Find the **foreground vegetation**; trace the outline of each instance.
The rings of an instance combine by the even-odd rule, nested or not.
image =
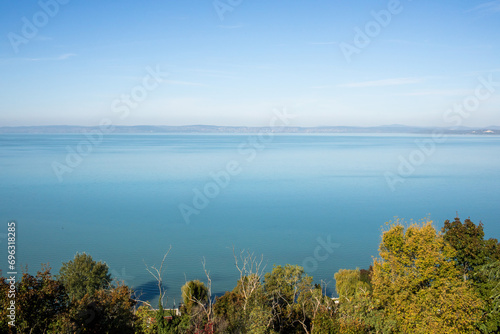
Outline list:
[[[62,265],[59,275],[53,276],[46,265],[34,276],[24,273],[22,279],[16,283],[16,329],[8,325],[8,297],[9,283],[5,277],[0,278],[0,333],[32,333],[254,333],[500,333],[500,245],[496,239],[485,240],[482,223],[477,225],[467,219],[462,223],[457,217],[454,221],[446,221],[439,233],[430,221],[406,226],[399,221],[389,225],[383,234],[378,256],[368,270],[341,270],[335,274],[338,300],[326,296],[326,286],[313,284],[313,278],[305,273],[302,267],[294,265],[277,266],[265,274],[261,259],[248,252],[235,253],[235,265],[241,276],[234,289],[217,298],[212,298],[210,275],[206,272],[206,283],[196,280],[187,282],[182,288],[183,303],[179,311],[163,309],[162,266],[147,268],[157,281],[160,297],[157,306],[138,302],[132,290],[125,285],[113,281],[105,263],[95,261],[88,254],[77,254],[74,259]]]

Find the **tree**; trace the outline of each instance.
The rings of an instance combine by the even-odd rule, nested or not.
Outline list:
[[[243,310],[246,311],[247,306],[258,296],[262,296],[262,280],[266,266],[262,266],[263,260],[263,255],[259,258],[249,251],[242,250],[237,256],[233,247],[233,254],[235,262],[235,266],[240,274],[240,277],[236,288],[237,292],[243,299]]]
[[[133,310],[135,302],[131,297],[132,292],[127,286],[119,284],[113,288],[96,290],[94,294],[85,294],[83,298],[73,301],[70,311],[64,322],[63,326],[64,332],[76,333],[113,334],[113,333],[120,334],[134,333],[135,325],[135,318]]]
[[[194,332],[199,333],[211,334],[214,333],[214,325],[215,325],[213,301],[212,296],[210,272],[206,268],[206,261],[203,257],[202,263],[207,281],[206,285],[198,280],[187,282],[182,288],[182,294],[184,302],[183,310],[190,315],[191,328]]]
[[[495,262],[490,262],[482,266],[475,268],[474,279],[477,290],[480,292],[486,304],[486,313],[485,320],[480,327],[484,333],[496,333],[500,332],[500,261],[493,261]]]
[[[500,280],[499,272],[500,264],[500,245],[496,239],[484,239],[483,223],[476,225],[469,219],[466,219],[463,224],[458,217],[452,222],[446,220],[442,229],[444,239],[455,249],[457,254],[454,259],[462,274],[463,280],[471,280],[475,289],[481,296],[485,304],[486,316],[481,326],[482,330],[488,333],[496,332],[500,330],[500,313],[498,295],[498,284]]]
[[[214,306],[214,313],[216,318],[217,330],[222,333],[267,333],[271,320],[271,308],[267,305],[262,289],[255,292],[251,301],[245,304],[245,299],[241,293],[241,280],[232,291],[227,292],[222,296],[216,299]]]
[[[368,271],[365,270],[361,271],[359,269],[353,270],[342,269],[335,273],[334,277],[336,281],[336,290],[339,297],[340,303],[350,302],[351,301],[361,294],[370,293],[372,289],[371,287],[369,275]]]
[[[245,333],[246,325],[246,316],[243,310],[243,298],[237,293],[234,291],[228,291],[222,297],[217,297],[214,306],[214,313],[218,330],[225,333]]]
[[[214,311],[216,322],[216,330],[222,333],[267,333],[271,318],[271,309],[266,303],[262,281],[264,275],[265,265],[263,266],[263,256],[257,257],[253,253],[243,250],[237,254],[233,247],[233,253],[235,266],[239,273],[239,278],[235,288],[231,291],[216,299],[214,306]]]
[[[469,219],[466,219],[463,224],[458,217],[452,222],[446,220],[442,229],[444,240],[450,244],[456,251],[456,255],[454,259],[461,270],[464,281],[467,280],[476,267],[484,265],[490,261],[500,260],[500,246],[496,239],[484,240],[483,223],[476,225]]]
[[[149,306],[144,304],[137,308],[135,313],[136,319],[136,329],[137,333],[146,334],[158,334],[158,328],[156,323],[154,319],[155,319],[156,315],[156,311]]]
[[[379,313],[375,308],[372,298],[372,287],[371,282],[372,266],[369,270],[350,270],[342,269],[334,275],[336,282],[336,290],[339,297],[339,325],[342,332],[354,332],[352,333],[364,332],[369,328],[373,329],[378,327]]]
[[[192,280],[187,282],[183,285],[181,289],[183,301],[185,307],[187,312],[190,313],[193,307],[198,304],[204,304],[208,302],[208,289],[202,281],[196,280]]]
[[[248,284],[254,284],[254,278],[247,279],[244,277],[238,281],[235,288],[231,291],[227,292],[222,296],[216,299],[214,306],[214,313],[216,318],[217,330],[223,333],[266,333],[271,321],[271,308],[266,303],[262,284],[253,288],[251,295],[245,295],[244,293],[249,291]]]
[[[380,248],[380,258],[374,260],[374,265],[372,281],[373,291],[373,299],[383,312],[385,325],[389,322],[393,332],[418,333],[453,333],[474,332],[483,312],[483,302],[467,282],[460,279],[460,272],[453,260],[457,257],[456,251],[444,240],[443,236],[437,234],[431,222],[426,222],[420,225],[414,224],[405,228],[399,222],[391,226],[389,230],[383,233]]]
[[[315,316],[312,322],[312,326],[311,331],[312,334],[330,334],[339,333],[339,325],[335,316],[331,310],[322,310]]]
[[[138,331],[142,333],[156,333],[160,334],[173,333],[183,333],[188,330],[190,317],[187,313],[180,316],[175,312],[164,309],[164,299],[166,294],[166,290],[163,284],[165,260],[172,248],[171,245],[164,255],[159,268],[154,265],[150,267],[146,264],[146,269],[155,279],[157,283],[159,295],[158,304],[158,310],[156,310],[147,302],[143,302],[143,306],[138,309],[138,319],[137,323]]]
[[[16,288],[15,306],[16,308],[16,328],[18,333],[26,332],[33,333],[44,333],[54,326],[59,316],[65,313],[68,307],[68,299],[63,285],[52,277],[49,265],[42,265],[42,269],[34,276],[27,273],[23,273],[21,280],[15,284]],[[9,320],[7,316],[8,308],[10,301],[7,297],[7,292],[11,284],[3,276],[0,282],[0,303],[1,307],[0,316],[0,330],[7,334],[9,330],[7,324]]]
[[[65,287],[67,292],[71,299],[81,299],[87,294],[92,295],[98,291],[98,290],[108,288],[111,282],[108,265],[100,261],[98,262],[94,261],[91,256],[84,253],[81,254],[77,253],[73,260],[62,264],[58,277]]]
[[[304,326],[309,328],[311,319],[304,319],[303,314],[303,305],[299,303],[299,297],[304,295],[313,289],[312,284],[312,278],[305,273],[303,268],[297,265],[287,265],[283,266],[279,265],[274,267],[271,273],[265,273],[264,284],[265,293],[268,303],[272,310],[272,325],[275,331],[282,333],[292,333],[302,331]],[[300,329],[296,327],[300,324]]]
[[[336,306],[331,297],[326,296],[327,285],[322,280],[321,284],[309,285],[304,286],[304,291],[302,291],[297,299],[296,307],[298,311],[297,313],[298,317],[297,322],[302,326],[302,330],[306,333],[333,333],[337,331],[338,324],[336,314]]]

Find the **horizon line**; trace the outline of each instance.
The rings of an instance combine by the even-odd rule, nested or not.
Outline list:
[[[455,128],[480,129],[500,127],[500,125],[474,126],[449,126],[427,125],[417,125],[395,124],[385,124],[381,125],[323,125],[305,126],[295,125],[281,126],[278,128],[306,128],[304,129],[323,128],[348,127],[361,128],[393,127],[422,128],[420,129],[443,128],[451,129]],[[179,128],[184,127],[217,127],[224,128],[222,127],[231,128],[273,128],[273,126],[265,125],[260,126],[258,125],[228,125],[206,124],[195,124],[173,125],[160,124],[162,125],[148,124],[122,125],[116,125],[110,124],[106,126],[123,127],[175,127]],[[48,125],[2,125],[0,128],[13,128],[42,127],[75,127],[90,128],[99,127],[102,125],[87,125],[65,124],[50,124]]]

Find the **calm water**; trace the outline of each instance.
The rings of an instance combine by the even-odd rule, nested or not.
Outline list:
[[[455,218],[457,210],[462,219],[469,217],[475,222],[483,221],[488,237],[500,238],[500,136],[454,136],[436,145],[435,150],[421,161],[416,140],[430,140],[428,136],[380,135],[277,135],[273,137],[260,137],[256,135],[107,135],[101,143],[91,146],[92,151],[79,161],[73,156],[69,159],[71,169],[59,169],[60,180],[54,171],[53,164],[66,164],[68,149],[77,151],[80,143],[88,143],[84,135],[0,135],[0,221],[5,223],[0,231],[1,251],[0,269],[6,270],[5,232],[7,221],[15,219],[18,223],[18,261],[33,273],[48,261],[56,274],[62,262],[72,259],[76,252],[89,252],[95,259],[107,262],[114,276],[143,292],[142,299],[155,300],[155,281],[145,269],[145,264],[158,265],[171,244],[172,249],[167,259],[165,276],[170,304],[180,300],[180,288],[186,279],[204,279],[202,263],[204,257],[212,278],[214,294],[234,288],[238,273],[234,267],[232,248],[247,249],[263,255],[269,271],[274,264],[302,264],[315,279],[329,281],[333,292],[333,274],[341,268],[368,267],[377,253],[382,224],[396,217],[418,220],[429,216],[440,227],[445,219]],[[412,173],[405,174],[392,190],[384,176],[386,172],[398,173],[401,158],[417,162]],[[179,208],[193,207],[187,224]],[[216,185],[211,175],[219,175],[222,187]],[[208,198],[200,198],[197,192],[208,191]],[[86,152],[90,147],[80,145]]]

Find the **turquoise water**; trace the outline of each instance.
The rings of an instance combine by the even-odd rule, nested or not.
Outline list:
[[[232,248],[249,250],[262,255],[269,271],[273,264],[302,264],[317,281],[330,281],[330,293],[334,292],[333,274],[341,268],[368,267],[376,255],[383,223],[397,217],[416,220],[429,217],[440,227],[445,219],[461,217],[483,222],[488,237],[500,237],[500,136],[451,136],[441,143],[434,143],[422,152],[416,141],[432,142],[430,136],[388,135],[106,135],[101,142],[97,138],[93,144],[83,135],[65,134],[61,135],[0,135],[0,221],[5,223],[0,233],[0,242],[5,245],[6,222],[16,220],[18,224],[17,245],[18,264],[26,265],[32,274],[48,261],[55,272],[77,252],[89,252],[95,259],[107,262],[114,276],[144,293],[140,299],[155,300],[156,286],[153,277],[145,270],[145,264],[159,266],[164,253],[172,246],[166,261],[165,279],[169,304],[180,301],[180,288],[186,279],[205,279],[201,259],[206,258],[206,268],[210,271],[213,293],[221,293],[234,287],[238,273],[234,266]],[[6,247],[1,245],[0,269],[6,270]],[[401,167],[401,160],[413,161],[411,173]],[[400,181],[390,186],[386,179],[387,172]],[[73,155],[67,164],[68,153],[80,150],[81,161]],[[191,210],[187,220],[181,215],[180,206]],[[218,185],[211,175],[220,175]]]

